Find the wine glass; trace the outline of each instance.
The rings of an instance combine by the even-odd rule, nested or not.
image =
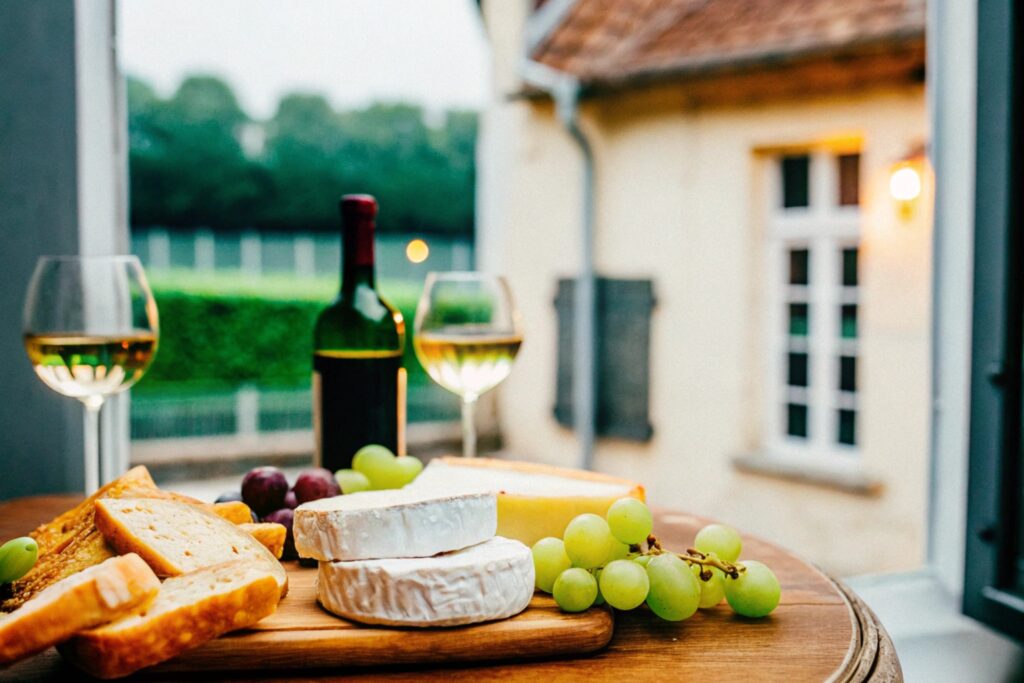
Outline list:
[[[23,340],[29,358],[38,377],[49,387],[59,393],[80,400],[85,407],[85,489],[87,496],[99,488],[99,412],[107,396],[122,392],[138,381],[148,368],[156,352],[158,337],[158,317],[156,304],[139,260],[134,256],[43,256],[38,260],[28,288],[23,315]],[[116,473],[103,471],[103,477],[111,478]]]
[[[423,293],[416,310],[414,345],[416,355],[431,378],[444,388],[460,396],[462,403],[463,456],[469,458],[476,456],[475,404],[480,395],[493,388],[508,376],[522,342],[519,313],[515,307],[507,282],[501,277],[475,272],[428,273]]]

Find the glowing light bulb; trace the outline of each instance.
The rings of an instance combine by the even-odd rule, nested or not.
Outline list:
[[[908,202],[914,200],[920,195],[922,187],[920,175],[917,170],[909,166],[904,166],[895,170],[890,177],[889,187],[891,196],[898,201]]]
[[[408,260],[412,263],[421,263],[427,259],[429,255],[429,248],[425,241],[421,239],[413,239],[406,245],[406,255]]]

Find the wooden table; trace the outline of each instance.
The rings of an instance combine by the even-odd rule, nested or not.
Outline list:
[[[902,681],[902,673],[891,640],[872,612],[850,590],[799,558],[757,538],[746,537],[743,557],[765,561],[777,574],[783,589],[781,604],[770,617],[756,621],[736,616],[727,606],[701,612],[683,623],[664,622],[641,611],[616,614],[615,634],[608,648],[594,655],[554,660],[483,663],[462,666],[333,670],[274,671],[237,673],[139,675],[143,679],[210,681],[341,679],[479,681],[514,678],[546,681],[597,680],[800,681],[833,681],[837,683]],[[78,496],[41,496],[0,503],[0,540],[22,535],[80,501]],[[0,672],[0,680],[76,680],[81,676],[52,649]],[[666,547],[684,550],[707,520],[668,510],[655,510],[655,530]]]

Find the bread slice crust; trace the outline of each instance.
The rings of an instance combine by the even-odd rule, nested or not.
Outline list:
[[[171,577],[230,560],[246,559],[267,564],[277,580],[283,597],[287,590],[287,573],[270,551],[254,538],[222,518],[197,506],[172,501],[143,498],[98,499],[95,504],[95,523],[107,542],[119,553],[135,552],[146,561],[158,576]]]
[[[112,558],[53,584],[41,591],[16,611],[0,618],[0,664],[8,664],[41,651],[70,637],[79,631],[106,623],[152,601],[160,590],[160,581],[145,562],[138,555],[131,554]]]
[[[276,523],[247,523],[238,525],[239,529],[247,533],[269,550],[275,558],[280,559],[282,556],[287,536],[287,528],[283,525]]]
[[[272,572],[262,563],[240,560],[207,567],[166,580],[157,599],[147,608],[137,610],[105,626],[84,631],[59,646],[59,651],[81,669],[98,678],[119,678],[166,660],[230,631],[250,626],[275,611],[280,598],[277,582]]]

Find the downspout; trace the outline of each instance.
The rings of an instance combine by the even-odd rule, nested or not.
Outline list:
[[[580,82],[573,76],[528,59],[522,67],[522,76],[527,83],[546,92],[555,100],[557,117],[580,150],[583,164],[582,206],[580,268],[575,285],[573,331],[575,352],[573,358],[573,421],[580,447],[580,468],[592,470],[595,438],[596,388],[596,285],[594,263],[594,163],[591,145],[579,125]]]

